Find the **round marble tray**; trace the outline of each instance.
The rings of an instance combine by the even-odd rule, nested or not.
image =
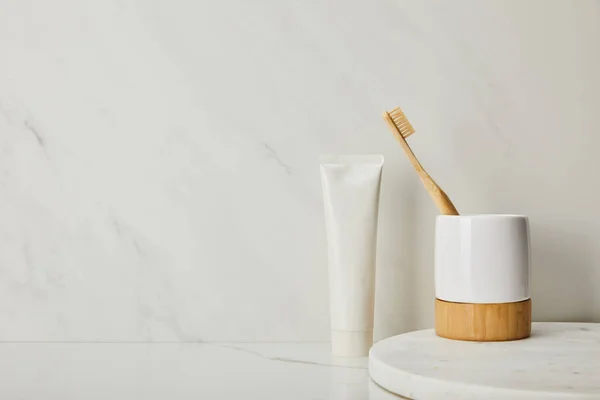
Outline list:
[[[434,399],[470,399],[503,400],[538,399],[542,400],[563,399],[600,399],[600,324],[568,323],[533,323],[531,338],[508,342],[468,342],[445,339],[436,336],[433,330],[418,331],[396,336],[376,343],[370,351],[369,362],[370,376],[377,384],[393,393],[413,399],[423,400]]]

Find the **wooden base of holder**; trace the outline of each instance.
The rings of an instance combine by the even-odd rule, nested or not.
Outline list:
[[[444,301],[436,298],[435,303],[435,330],[437,335],[443,337],[451,339],[486,342],[487,341],[505,341],[523,339],[529,337],[531,333],[531,299],[510,303],[488,304],[458,303]]]

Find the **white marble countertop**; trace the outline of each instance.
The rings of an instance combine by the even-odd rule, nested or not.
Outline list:
[[[244,344],[196,343],[0,343],[0,398],[8,400],[44,399],[48,400],[93,399],[129,400],[240,399],[398,399],[378,387],[368,379],[368,358],[352,359],[337,358],[329,355],[329,343]]]
[[[343,358],[330,356],[330,343],[48,343],[0,343],[0,400],[70,400],[74,399],[149,400],[225,399],[332,400],[396,400],[400,398],[379,387],[369,377],[368,358]],[[571,349],[574,356],[581,355],[581,348],[589,337],[596,338],[597,324],[535,324],[532,339],[518,342],[481,344],[446,340],[434,337],[430,330],[415,332],[378,342],[375,349],[405,337],[413,340],[407,348],[400,343],[393,346],[393,352],[405,354],[395,358],[395,362],[414,369],[420,378],[445,376],[441,383],[436,380],[437,394],[444,392],[449,383],[456,381],[499,388],[511,380],[505,377],[510,371],[503,371],[502,359],[512,357],[511,348],[530,348],[515,368],[526,371],[520,380],[514,381],[515,389],[523,388],[533,392],[529,385],[537,383],[552,384],[547,390],[559,397],[577,389],[591,377],[599,370],[595,346],[590,348],[589,361],[577,364],[577,375],[564,376],[553,374],[561,364],[566,368],[571,364],[553,343],[560,337]],[[495,372],[482,374],[473,365],[477,359],[475,353],[490,353],[479,365],[487,366],[484,370]],[[451,397],[445,396],[435,398],[467,398],[472,391],[462,388]],[[534,356],[539,351],[553,362],[544,362]],[[542,372],[548,377],[553,376],[550,383],[539,377]],[[443,364],[431,358],[444,356]],[[566,386],[564,392],[553,386]],[[491,398],[489,390],[485,398]]]
[[[600,323],[533,323],[531,337],[527,339],[505,342],[473,342],[450,340],[436,336],[433,330],[416,331],[392,337],[376,343],[370,351],[370,376],[376,382],[393,393],[421,400],[474,399],[499,400],[535,400],[600,399]]]

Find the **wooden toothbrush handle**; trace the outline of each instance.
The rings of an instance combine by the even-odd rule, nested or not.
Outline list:
[[[449,198],[445,193],[446,192],[441,191],[441,194],[443,198],[443,205],[441,204],[437,204],[440,209],[442,215],[459,215],[459,213]]]
[[[433,180],[425,171],[425,175],[419,174],[419,175],[423,184],[442,215],[459,215],[459,213],[447,195]]]
[[[402,134],[391,119],[388,113],[384,113],[384,119],[405,153],[418,174],[423,184],[442,215],[459,215],[459,213],[447,195],[435,182],[424,169],[418,160]]]

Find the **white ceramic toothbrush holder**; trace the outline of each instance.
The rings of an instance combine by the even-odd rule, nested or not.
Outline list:
[[[435,238],[435,283],[436,305],[436,332],[441,336],[457,339],[482,341],[518,339],[529,336],[531,323],[531,301],[529,296],[530,274],[530,241],[528,217],[519,215],[505,215],[484,214],[463,216],[445,215],[437,216]]]

